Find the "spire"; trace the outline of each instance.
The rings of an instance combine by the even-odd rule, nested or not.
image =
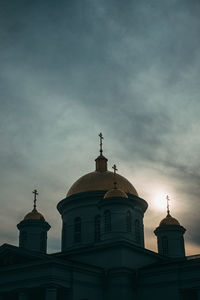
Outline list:
[[[36,210],[36,206],[37,196],[39,194],[37,190],[35,188],[32,193],[34,194],[34,201],[33,210]]]
[[[100,139],[100,156],[97,157],[95,161],[96,161],[96,171],[101,172],[106,172],[107,170],[107,159],[102,155],[103,151],[102,146],[103,145],[102,140],[104,139],[102,133],[101,133],[98,135]]]
[[[118,170],[115,164],[114,164],[112,168],[113,168],[114,172],[114,189],[117,189],[117,185],[116,176],[116,171],[118,171]]]
[[[170,216],[170,214],[169,203],[170,199],[168,195],[166,196],[167,204],[167,215]]]

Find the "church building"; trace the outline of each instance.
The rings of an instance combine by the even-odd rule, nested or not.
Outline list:
[[[62,219],[61,248],[60,252],[47,254],[47,234],[51,227],[43,215],[37,209],[36,203],[38,192],[34,189],[34,207],[17,226],[19,233],[19,247],[4,243],[0,248],[0,300],[145,300],[149,299],[156,300],[200,300],[200,255],[190,256],[185,256],[184,235],[186,229],[170,214],[169,205],[167,207],[167,215],[158,225],[154,232],[157,238],[158,252],[154,252],[145,248],[143,218],[148,206],[147,202],[139,196],[134,186],[124,177],[118,174],[115,164],[112,171],[108,171],[108,159],[103,155],[102,144],[103,137],[100,133],[100,154],[95,161],[95,170],[81,177],[71,186],[65,198],[58,203],[57,207]]]

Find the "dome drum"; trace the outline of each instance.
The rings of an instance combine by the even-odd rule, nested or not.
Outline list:
[[[46,253],[47,249],[47,232],[51,227],[44,219],[27,219],[23,220],[18,224],[17,225],[17,229],[18,227],[20,233],[19,236],[19,245],[20,247],[34,251],[38,251],[41,252]]]
[[[177,231],[180,232],[185,233],[186,229],[183,226],[179,225],[167,225],[163,226],[160,226],[155,229],[154,233],[157,235],[159,233],[169,232],[173,232]]]
[[[49,230],[52,227],[43,219],[44,220],[40,219],[42,220],[22,220],[18,225],[17,223],[17,227],[20,231],[21,228],[26,227],[42,228]]]
[[[67,206],[67,210],[71,208],[73,209],[76,207],[84,206],[89,204],[98,204],[98,206],[104,205],[104,203],[110,202],[110,201],[125,204],[125,203],[132,206],[133,208],[137,209],[143,213],[145,212],[148,207],[148,206],[147,202],[143,199],[135,195],[129,194],[127,194],[128,198],[114,198],[104,199],[104,195],[105,195],[107,191],[105,190],[101,190],[103,191],[89,191],[76,194],[70,196],[65,198],[58,203],[57,208],[60,214],[63,215]]]
[[[107,191],[86,191],[88,192],[83,192],[76,194],[70,196],[65,198],[62,200],[57,204],[57,208],[59,212],[61,215],[65,213],[65,209],[74,209],[83,206],[91,204],[92,205],[97,204],[104,196],[106,192]]]

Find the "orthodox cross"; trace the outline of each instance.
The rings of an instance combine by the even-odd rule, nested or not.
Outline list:
[[[36,189],[32,192],[34,195],[34,211],[36,208],[36,204],[38,192]]]
[[[103,152],[102,145],[103,145],[102,140],[104,139],[102,133],[99,134],[100,140],[100,154],[101,156]]]
[[[169,207],[169,203],[170,199],[168,195],[166,196],[167,204],[167,213],[169,216],[170,212]]]
[[[115,164],[114,164],[112,168],[113,168],[114,172],[114,188],[116,189],[117,188],[116,175],[116,171],[118,171],[118,170]]]

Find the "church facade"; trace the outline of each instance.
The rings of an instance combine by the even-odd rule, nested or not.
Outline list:
[[[34,207],[17,226],[19,230],[19,247],[7,244],[3,244],[0,248],[0,300],[118,300],[142,300],[151,299],[158,300],[162,299],[181,300],[200,300],[200,255],[185,257],[184,236],[185,228],[174,218],[170,215],[169,206],[167,212],[167,216],[162,220],[154,232],[157,238],[158,253],[145,249],[143,217],[148,205],[144,199],[140,198],[134,186],[125,178],[117,173],[116,165],[113,172],[107,170],[107,159],[103,156],[102,143],[102,137],[100,133],[100,154],[95,161],[96,165],[95,171],[84,175],[71,186],[65,198],[58,203],[57,207],[62,219],[62,236],[61,251],[57,253],[47,254],[47,234],[51,227],[36,207],[37,191],[34,191]]]

